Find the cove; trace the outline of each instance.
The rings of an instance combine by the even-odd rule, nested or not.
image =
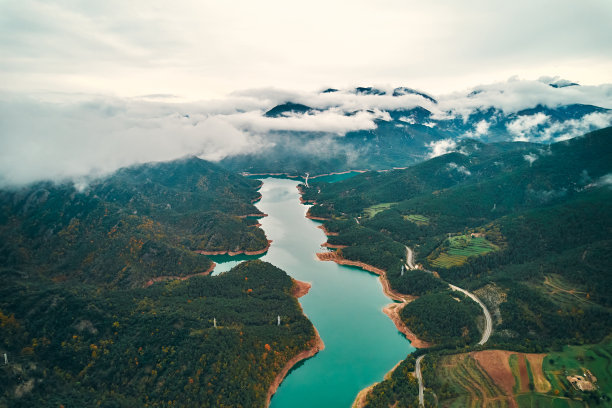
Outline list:
[[[378,276],[357,268],[318,261],[315,254],[327,250],[319,246],[327,240],[325,234],[317,227],[320,223],[304,218],[308,207],[299,203],[298,181],[274,178],[265,178],[261,189],[262,199],[256,206],[269,216],[259,220],[266,234],[273,242],[269,250],[261,259],[271,263],[284,270],[295,279],[311,283],[310,292],[299,300],[305,313],[317,329],[325,344],[325,349],[296,367],[288,374],[271,401],[271,408],[328,407],[350,407],[359,391],[376,382],[382,381],[384,375],[414,349],[381,309],[392,301],[383,294]],[[228,269],[231,265],[219,264],[219,271]]]

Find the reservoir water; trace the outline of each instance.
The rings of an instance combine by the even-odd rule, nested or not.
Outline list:
[[[360,390],[382,379],[388,371],[414,349],[381,309],[392,301],[383,294],[381,285],[377,276],[361,269],[318,261],[315,254],[326,250],[320,246],[326,239],[317,222],[304,218],[308,207],[299,203],[297,181],[284,179],[266,178],[261,189],[262,199],[256,206],[269,216],[260,220],[262,227],[273,244],[267,253],[261,258],[284,270],[295,279],[311,283],[310,292],[299,300],[305,312],[318,331],[325,344],[325,349],[292,370],[282,383],[271,402],[271,408],[328,407],[349,407]],[[228,270],[238,259],[227,264],[220,264],[214,272]]]

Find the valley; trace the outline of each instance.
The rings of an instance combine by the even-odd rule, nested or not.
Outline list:
[[[612,1],[346,1],[122,1],[28,0],[0,2],[0,408],[612,408],[612,23]]]
[[[469,153],[452,152],[406,168],[387,171],[359,171],[315,177],[257,176],[243,177],[196,158],[124,169],[77,192],[72,185],[41,183],[16,191],[1,192],[2,273],[5,280],[0,307],[3,328],[2,349],[11,359],[0,374],[9,387],[1,397],[24,406],[37,403],[52,386],[56,403],[163,406],[179,399],[181,406],[348,406],[359,396],[355,406],[526,406],[551,403],[555,406],[589,406],[608,402],[611,308],[609,270],[610,190],[606,183],[611,155],[610,128],[551,145],[544,154],[540,147],[521,145],[498,148],[483,144]],[[236,380],[247,387],[248,393],[232,392]],[[95,381],[112,374],[123,382]]]
[[[520,394],[492,381],[486,361],[465,353],[466,348],[479,357],[484,344],[490,350],[514,350],[521,364],[520,352],[540,353],[560,349],[563,344],[598,343],[597,349],[610,350],[611,311],[607,292],[610,219],[609,188],[593,182],[583,189],[576,184],[581,172],[603,177],[610,172],[609,128],[563,143],[550,146],[550,157],[522,165],[515,159],[526,155],[507,152],[488,158],[474,154],[462,158],[449,154],[410,168],[386,173],[366,173],[335,184],[314,184],[310,189],[300,186],[306,200],[317,203],[309,212],[325,216],[324,228],[334,233],[327,241],[343,247],[335,251],[350,260],[363,262],[384,270],[393,289],[417,298],[400,309],[400,318],[418,337],[434,344],[416,352],[403,363],[412,373],[417,357],[423,368],[425,399],[420,404],[418,388],[411,385],[420,375],[392,375],[371,389],[361,406],[381,407],[396,404],[403,406],[527,406],[550,403],[556,406],[588,406],[607,403],[611,399],[603,387],[581,392],[569,384],[569,377],[561,380],[562,390],[543,385],[543,377],[521,369],[522,386],[513,386]],[[450,288],[466,287],[482,301],[486,319],[478,316],[480,308],[447,289],[445,282],[451,282]],[[546,200],[533,200],[529,197],[538,185],[562,189],[565,194]],[[464,164],[466,176],[463,180],[448,180],[449,174],[460,158]],[[398,244],[408,246],[416,252],[417,270],[403,265],[410,256]],[[452,382],[441,382],[442,368],[450,364],[457,367]],[[472,397],[465,399],[453,383],[462,384]],[[544,353],[532,364],[541,373]],[[502,169],[509,160],[515,163],[512,170]],[[609,376],[609,369],[600,369],[600,375]],[[371,208],[382,209],[373,214]],[[402,364],[394,370],[402,372]]]

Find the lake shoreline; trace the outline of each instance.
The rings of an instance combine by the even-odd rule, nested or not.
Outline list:
[[[367,400],[367,397],[374,387],[380,383],[377,382],[363,389],[358,393],[356,398],[350,408],[363,408]],[[403,360],[401,360],[390,370],[384,375],[383,380],[387,380],[391,378],[393,371],[399,367]]]
[[[395,301],[406,303],[410,302],[416,299],[417,297],[410,295],[405,295],[393,290],[390,285],[386,276],[386,271],[380,268],[358,261],[354,261],[344,258],[336,252],[324,252],[315,254],[320,261],[331,261],[341,265],[355,266],[378,275],[383,287],[383,292],[386,296]]]
[[[244,250],[238,251],[231,251],[227,250],[223,251],[213,251],[195,250],[196,253],[203,255],[211,256],[224,255],[234,256],[239,255],[260,255],[266,253],[269,249],[273,241],[272,240],[268,240],[267,246],[261,250],[251,251]]]
[[[186,280],[196,276],[205,276],[210,275],[216,266],[216,262],[211,262],[211,264],[207,270],[205,271],[193,274],[181,276],[162,276],[154,277],[148,280],[144,285],[145,288],[149,287],[155,283],[170,280]]]
[[[242,172],[241,175],[248,177],[264,177],[268,176],[273,177],[286,177],[293,180],[296,179],[304,179],[304,176],[300,175],[296,175],[284,172],[270,173],[256,173]],[[371,170],[365,170],[362,169],[358,170],[349,170],[338,172],[333,172],[314,175],[309,177],[309,179],[319,178],[320,177],[337,175],[348,174],[353,172],[358,173],[364,173]]]
[[[402,294],[392,289],[390,285],[384,270],[362,262],[349,260],[344,258],[339,254],[335,252],[325,252],[323,253],[317,253],[317,258],[321,261],[331,261],[341,265],[355,266],[378,275],[382,285],[384,294],[391,299],[399,303],[391,303],[383,308],[383,312],[392,320],[396,327],[410,342],[413,347],[420,348],[427,348],[432,346],[432,344],[418,338],[403,322],[399,314],[402,308],[407,304],[417,298],[416,296]]]
[[[314,337],[310,342],[310,348],[299,353],[288,361],[280,372],[275,378],[268,390],[266,403],[266,407],[270,407],[271,400],[274,395],[285,378],[292,368],[302,361],[315,356],[320,351],[324,350],[325,345],[317,330],[313,324],[314,333]],[[310,283],[293,279],[294,285],[292,289],[292,295],[297,299],[307,294],[311,287]],[[303,309],[300,304],[301,313],[305,316]]]

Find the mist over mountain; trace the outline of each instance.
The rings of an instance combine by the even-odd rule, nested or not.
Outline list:
[[[381,169],[406,166],[456,149],[462,139],[473,139],[485,142],[523,142],[548,143],[567,139],[610,125],[612,120],[612,85],[584,86],[559,78],[542,78],[535,81],[512,79],[445,95],[435,95],[405,86],[358,86],[346,89],[332,88],[314,92],[295,92],[277,89],[255,89],[232,93],[226,99],[195,102],[174,102],[175,98],[146,96],[128,99],[81,95],[25,97],[7,93],[0,95],[0,110],[6,114],[0,126],[3,137],[0,141],[0,187],[16,186],[42,180],[87,182],[129,165],[154,161],[167,161],[193,155],[216,162],[233,171],[261,172],[324,173],[354,169]]]

